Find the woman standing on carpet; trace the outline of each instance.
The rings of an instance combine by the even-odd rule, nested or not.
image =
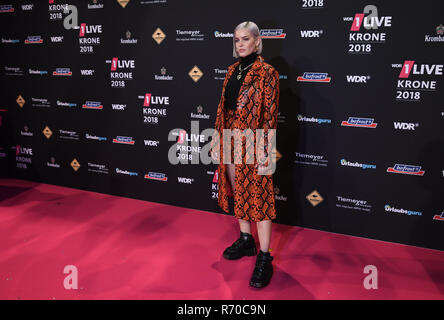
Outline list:
[[[275,141],[275,131],[277,123],[279,92],[279,75],[276,69],[264,61],[262,55],[262,40],[257,26],[254,22],[248,21],[240,24],[234,29],[233,44],[233,56],[240,59],[233,64],[229,66],[223,85],[221,98],[218,106],[215,127],[220,138],[220,152],[211,153],[214,160],[220,155],[218,169],[218,181],[219,189],[218,204],[225,212],[229,213],[229,197],[234,196],[234,216],[238,219],[240,227],[240,238],[224,251],[223,256],[227,259],[238,259],[244,256],[254,256],[257,252],[255,241],[251,233],[251,222],[256,222],[260,246],[260,250],[257,256],[256,265],[250,281],[250,286],[258,288],[264,287],[269,283],[273,273],[272,258],[269,251],[272,225],[272,220],[276,218],[275,199],[271,170],[263,172],[264,168],[269,168],[272,149],[269,145],[269,141]],[[242,142],[242,153],[233,154],[234,144],[231,139],[231,156],[235,163],[223,161],[223,129],[239,129],[243,131],[250,128],[254,135],[254,162],[239,160],[239,154],[246,153],[246,140]],[[256,152],[256,133],[263,132],[264,152]]]

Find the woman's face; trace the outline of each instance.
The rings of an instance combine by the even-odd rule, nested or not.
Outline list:
[[[257,45],[259,45],[259,39],[254,37],[248,30],[249,29],[241,28],[236,31],[234,35],[235,44],[235,48],[237,52],[240,57],[244,57],[247,56],[255,51],[256,44]]]

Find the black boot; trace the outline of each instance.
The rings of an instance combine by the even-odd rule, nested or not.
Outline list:
[[[251,278],[250,282],[250,286],[257,288],[261,288],[267,286],[270,281],[273,274],[273,269],[272,262],[273,258],[269,252],[265,253],[260,250],[257,256],[256,265]]]
[[[235,241],[230,247],[226,248],[223,254],[224,258],[231,260],[239,259],[244,256],[253,256],[257,254],[256,244],[252,235],[247,233],[240,232],[240,238]]]

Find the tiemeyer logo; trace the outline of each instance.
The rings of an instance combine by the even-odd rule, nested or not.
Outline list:
[[[150,93],[146,93],[145,96],[139,96],[139,99],[143,99],[144,101],[142,109],[143,115],[143,123],[148,124],[159,124],[159,117],[167,117],[167,109],[162,106],[169,106],[170,102],[169,101],[169,97],[163,96],[156,96]]]
[[[113,143],[125,144],[130,145],[134,145],[135,143],[135,142],[132,137],[121,136],[117,136],[117,137],[113,139]]]
[[[157,28],[153,34],[152,37],[157,44],[160,45],[166,37],[165,33],[159,28]]]
[[[109,174],[109,170],[105,164],[100,164],[92,163],[88,162],[87,164],[88,166],[88,170],[86,171],[97,173]]]
[[[404,164],[395,164],[395,166],[393,167],[388,167],[386,171],[386,172],[393,173],[406,174],[410,175],[423,176],[425,172],[424,170],[421,170],[421,166],[408,165]]]
[[[72,72],[71,72],[70,68],[57,68],[55,69],[57,70],[53,71],[53,76],[72,76]]]
[[[355,167],[365,169],[376,169],[376,165],[370,164],[364,164],[356,162],[351,162],[347,160],[341,158],[340,163],[342,166]]]
[[[328,160],[322,155],[316,155],[300,153],[301,152],[295,152],[296,158],[295,163],[309,165],[313,165],[326,167],[328,164]]]
[[[128,29],[125,34],[125,39],[121,38],[120,41],[121,44],[136,44],[138,43],[138,39],[136,39],[132,38],[132,35],[130,31]]]
[[[405,130],[410,130],[414,131],[418,126],[419,128],[419,123],[412,123],[398,122],[394,122],[394,129]]]
[[[157,5],[166,4],[167,2],[167,0],[148,0],[144,1],[140,1],[140,4],[143,5]]]
[[[321,38],[319,37],[323,34],[323,30],[300,30],[300,34],[301,38]]]
[[[436,30],[436,35],[433,36],[429,35],[425,35],[425,42],[444,42],[444,27],[441,23],[440,25],[436,27],[435,32]]]
[[[260,31],[260,35],[262,39],[283,39],[286,37],[286,33],[283,32],[283,29],[263,29],[261,30]]]
[[[331,119],[326,119],[311,117],[307,117],[303,115],[299,114],[297,116],[298,121],[303,122],[310,122],[319,124],[328,123],[326,124],[331,124]]]
[[[387,204],[387,205],[384,206],[385,211],[395,213],[399,213],[407,215],[411,215],[422,216],[422,212],[415,211],[402,209],[402,208],[400,209],[393,207],[392,206]]]
[[[82,108],[87,109],[95,109],[102,110],[103,108],[103,104],[102,106],[101,102],[90,101],[86,101],[85,104],[82,105]]]
[[[59,129],[59,137],[60,139],[75,140],[79,140],[80,138],[79,134],[75,131],[71,131],[62,129]]]
[[[165,182],[167,181],[167,177],[166,174],[162,173],[154,172],[149,172],[149,173],[144,175],[144,177],[145,179],[161,181]]]
[[[214,34],[215,38],[232,38],[234,36],[233,33],[228,33],[230,32],[224,33],[219,31],[215,31]]]
[[[126,81],[134,79],[132,71],[119,71],[122,70],[130,70],[135,69],[135,60],[123,60],[116,57],[111,60],[107,60],[106,63],[111,63],[111,71],[110,75],[111,81],[111,88],[126,88]]]
[[[27,44],[42,44],[43,42],[43,40],[41,36],[29,36],[25,39],[24,43]]]
[[[392,16],[378,16],[378,9],[373,5],[368,5],[364,8],[363,13],[356,13],[354,17],[344,17],[343,20],[347,22],[351,21],[352,23],[350,29],[348,40],[349,43],[348,48],[348,54],[371,54],[373,51],[373,45],[376,43],[380,43],[384,44],[386,41],[386,32],[375,32],[385,28],[391,28],[392,24]],[[369,14],[366,17],[365,14]]]
[[[96,34],[102,34],[102,25],[88,25],[85,23],[81,23],[80,26],[79,37],[80,53],[94,53],[94,46],[97,46],[101,44],[101,38]]]
[[[399,64],[392,64],[392,68],[401,68],[397,82],[396,101],[402,101],[419,102],[421,101],[422,91],[432,92],[437,90],[436,80],[411,80],[411,76],[418,78],[428,77],[441,78],[443,74],[443,64],[419,64],[412,60],[405,60],[403,65]]]
[[[222,81],[224,80],[226,75],[228,71],[227,69],[222,69],[214,68],[215,75],[214,80],[222,80]]]
[[[297,77],[297,81],[304,82],[311,82],[328,83],[331,81],[331,77],[327,77],[328,73],[310,72],[304,72],[303,76],[299,76]]]
[[[176,41],[203,41],[204,39],[204,34],[202,34],[200,30],[176,30]]]
[[[340,196],[336,196],[337,200],[336,207],[363,211],[370,212],[372,207],[371,205],[367,204],[367,201],[363,200],[359,200],[348,198],[347,198]]]
[[[32,105],[32,106],[43,107],[51,107],[51,104],[49,100],[45,98],[37,98],[31,97]]]
[[[19,67],[11,67],[5,66],[4,69],[5,72],[4,73],[5,76],[23,76],[23,70]]]
[[[365,118],[353,117],[349,117],[348,120],[344,121],[341,122],[341,126],[355,127],[372,128],[376,128],[377,124],[378,123],[374,123],[374,119],[372,118]]]

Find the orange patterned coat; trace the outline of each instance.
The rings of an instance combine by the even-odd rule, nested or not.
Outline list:
[[[240,62],[238,61],[229,66],[223,85],[221,98],[218,106],[215,124],[215,128],[219,134],[220,140],[219,159],[223,159],[223,140],[222,136],[223,128],[252,129],[256,138],[256,129],[262,129],[268,133],[268,129],[276,129],[279,100],[279,74],[275,68],[264,61],[263,57],[259,55],[246,75],[239,92],[236,112],[238,116],[230,121],[226,117],[226,113],[224,109],[225,99],[225,90],[228,80],[236,70]],[[236,218],[251,221],[271,220],[276,218],[275,200],[272,173],[268,175],[259,175],[256,167],[257,159],[256,149],[254,146],[254,163],[250,164],[245,159],[240,163],[235,165],[234,214]],[[229,213],[228,198],[233,195],[227,175],[225,164],[221,160],[218,166],[218,204],[225,212]],[[270,130],[270,135],[265,135],[265,146],[272,135]],[[245,155],[245,139],[242,144],[242,151]]]

